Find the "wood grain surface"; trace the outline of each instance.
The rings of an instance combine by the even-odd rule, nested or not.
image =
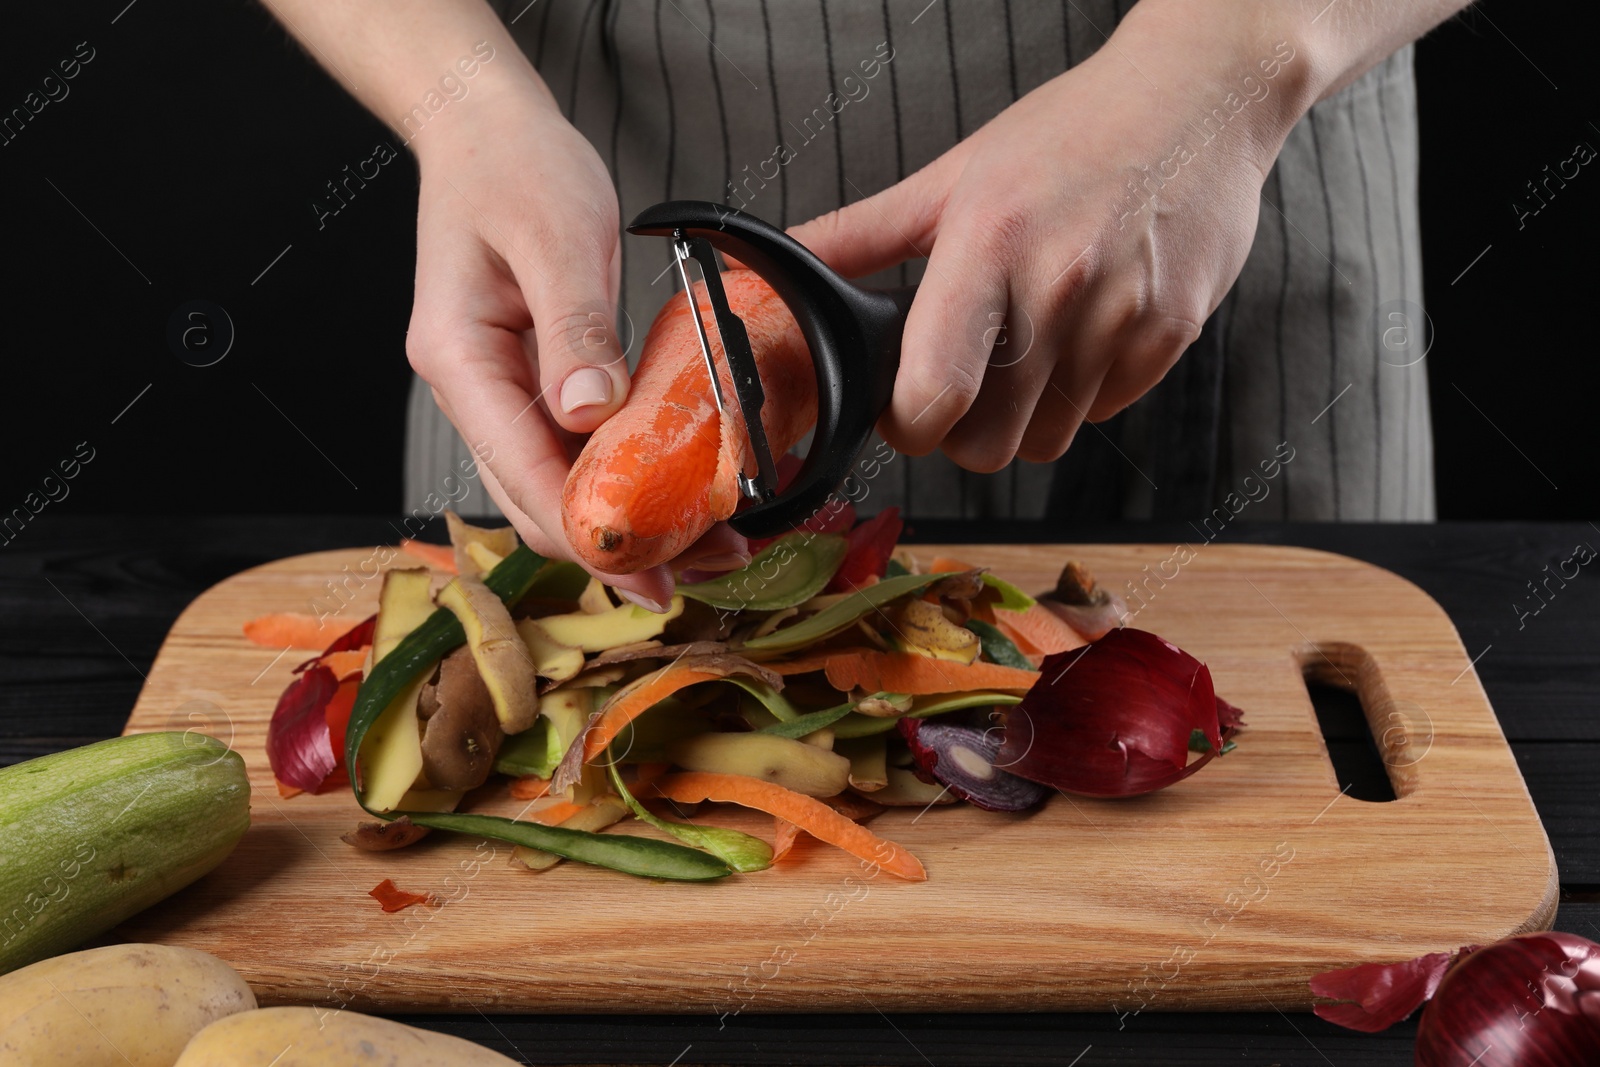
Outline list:
[[[262,748],[267,718],[296,658],[247,644],[238,631],[244,619],[270,610],[298,610],[361,567],[373,550],[314,553],[243,572],[208,590],[179,617],[151,670],[127,730],[204,728],[244,754],[256,789],[252,830],[223,868],[120,929],[116,936],[189,945],[217,953],[240,969],[264,1000],[395,1011],[707,1012],[1109,1009],[1122,1013],[1181,1009],[1306,1007],[1306,977],[1334,965],[1397,959],[1550,925],[1556,902],[1556,866],[1526,789],[1461,643],[1444,612],[1413,584],[1367,564],[1307,549],[1211,544],[1152,593],[1134,624],[1163,634],[1210,664],[1218,692],[1247,711],[1238,751],[1155,797],[1111,802],[1054,796],[1039,812],[1011,817],[965,808],[886,812],[873,827],[921,856],[931,877],[917,886],[870,877],[847,856],[811,843],[771,871],[710,885],[653,884],[568,863],[540,876],[505,866],[507,847],[439,836],[403,854],[360,854],[337,840],[360,813],[347,793],[279,799]],[[1304,670],[1360,690],[1398,799],[1385,804],[1341,796],[1303,681]],[[1028,588],[1048,587],[1065,558],[1076,557],[1117,588],[1166,554],[1138,545],[918,547],[973,559]],[[388,916],[365,893],[385,877],[448,903]],[[355,618],[372,609],[377,583],[356,581]],[[723,819],[765,833],[766,819]]]

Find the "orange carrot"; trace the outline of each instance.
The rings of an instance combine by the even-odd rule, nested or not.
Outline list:
[[[523,800],[534,800],[544,797],[549,793],[550,785],[550,779],[533,776],[525,776],[514,779],[510,787],[511,796],[516,799]]]
[[[291,648],[321,651],[334,641],[361,624],[363,620],[324,618],[304,613],[282,612],[259,616],[244,622],[243,631],[247,639],[256,644],[276,649]]]
[[[884,652],[864,649],[831,654],[827,660],[826,671],[829,684],[844,693],[858,688],[867,692],[885,692],[920,695],[989,690],[1027,690],[1038,680],[1039,673],[978,661],[966,664],[902,652]]]
[[[452,546],[422,542],[407,538],[400,541],[401,550],[415,557],[434,569],[453,574],[458,573]]]
[[[831,656],[838,653],[820,653],[804,656],[800,656],[792,659],[766,662],[761,665],[781,676],[807,673],[825,669]]]
[[[642,785],[668,772],[672,765],[668,762],[641,762],[635,766],[635,785]]]
[[[1008,636],[1019,635],[1036,651],[1032,654],[1054,654],[1086,646],[1089,642],[1062,619],[1043,605],[1037,603],[1024,611],[1018,612],[996,607],[994,611],[996,623]],[[1019,648],[1028,655],[1028,648],[1022,648],[1019,641]]]
[[[781,859],[789,852],[795,843],[801,830],[797,825],[779,816],[775,816],[774,836],[772,847],[774,861]]]
[[[367,894],[378,900],[385,912],[391,913],[400,911],[415,904],[432,902],[431,894],[418,894],[399,889],[391,880],[386,878]]]
[[[720,673],[675,664],[645,676],[629,687],[619,692],[587,727],[584,734],[583,762],[587,762],[604,751],[621,730],[650,707],[686,686],[723,677]]]
[[[345,740],[349,722],[361,681],[359,672],[354,676],[341,681],[325,708],[325,720],[328,726],[330,743],[336,760],[336,769],[344,767]]]
[[[896,876],[911,881],[925,881],[927,876],[922,864],[908,851],[874,834],[821,801],[761,779],[740,775],[703,772],[682,772],[665,776],[652,783],[650,789],[658,795],[683,803],[709,801],[733,803],[763,811],[794,824],[800,829]]]
[[[841,815],[857,823],[863,823],[884,811],[884,807],[854,793],[847,791],[821,800]],[[780,859],[792,849],[801,831],[800,827],[779,816],[774,816],[774,835],[773,844],[774,860]]]
[[[330,653],[321,657],[317,662],[331,671],[337,679],[343,680],[353,674],[363,670],[370,645],[357,649]]]
[[[726,423],[719,417],[686,295],[682,291],[667,301],[650,329],[624,405],[593,433],[571,470],[562,493],[566,537],[586,563],[609,573],[632,573],[672,559],[720,520],[730,517],[740,499],[736,477],[746,466],[749,447],[733,386],[703,287],[696,285],[704,324],[715,351],[722,391],[730,412]],[[721,276],[731,309],[744,319],[767,398],[762,417],[773,455],[783,455],[812,426],[816,417],[815,371],[804,337],[780,297],[751,270],[731,270]]]
[[[558,800],[548,806],[529,812],[522,817],[523,821],[528,821],[548,826],[559,825],[585,809],[585,805],[563,800]]]
[[[963,572],[980,569],[964,562],[947,557],[937,557],[929,564],[928,573],[942,573]]]

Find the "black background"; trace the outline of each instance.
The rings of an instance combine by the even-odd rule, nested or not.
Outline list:
[[[96,451],[55,510],[163,515],[190,512],[401,512],[400,460],[408,373],[403,350],[414,262],[415,166],[403,153],[321,229],[311,206],[327,182],[395,138],[336,87],[258,5],[237,0],[113,0],[89,4],[31,5],[24,22],[12,16],[0,48],[0,114],[8,113],[85,40],[96,51],[61,101],[48,104],[0,154],[7,401],[0,509],[8,513],[84,440]],[[1590,516],[1597,471],[1589,393],[1595,197],[1600,196],[1600,162],[1588,165],[1519,231],[1513,205],[1527,182],[1570,156],[1579,140],[1600,148],[1590,33],[1552,8],[1490,0],[1443,26],[1418,47],[1422,126],[1422,210],[1426,297],[1436,339],[1427,360],[1433,395],[1440,518],[1577,518]],[[228,357],[210,368],[184,365],[165,343],[173,310],[195,298],[223,306],[237,333]]]

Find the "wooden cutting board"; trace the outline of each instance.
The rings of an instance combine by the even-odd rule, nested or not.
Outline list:
[[[1398,576],[1342,556],[1295,548],[1201,544],[1185,564],[1172,546],[918,546],[923,559],[944,553],[984,565],[1029,590],[1049,588],[1065,559],[1076,557],[1113,588],[1135,579],[1147,591],[1134,624],[1167,637],[1209,664],[1218,693],[1246,710],[1238,749],[1171,789],[1145,798],[1105,801],[1055,795],[1038,812],[1008,816],[962,807],[887,811],[872,828],[920,856],[930,876],[922,885],[875,877],[845,854],[808,840],[771,871],[710,884],[658,884],[568,863],[540,875],[507,866],[509,847],[440,834],[403,853],[363,854],[338,840],[361,816],[348,792],[280,799],[263,748],[267,719],[301,652],[277,655],[243,640],[242,621],[272,610],[298,610],[342,587],[351,619],[374,609],[373,550],[324,552],[279,561],[232,577],[204,593],[178,619],[154,663],[126,730],[203,729],[230,743],[246,759],[254,791],[251,830],[222,868],[120,928],[118,937],[193,946],[219,955],[242,971],[263,1001],[378,1010],[731,1013],[771,1011],[1296,1009],[1308,1006],[1307,977],[1330,967],[1410,957],[1550,926],[1558,897],[1555,860],[1517,767],[1451,621],[1430,597]],[[1304,681],[1306,670],[1359,689],[1398,799],[1378,804],[1341,795]],[[388,915],[366,893],[385,877],[443,902]],[[767,836],[767,817],[723,820]]]

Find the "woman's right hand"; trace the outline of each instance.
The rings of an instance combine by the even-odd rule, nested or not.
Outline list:
[[[414,142],[421,170],[415,300],[406,347],[412,365],[475,455],[488,491],[530,547],[546,555],[573,559],[561,521],[562,488],[579,440],[618,409],[630,388],[626,354],[614,330],[620,262],[618,206],[610,176],[595,150],[563,117],[543,85],[531,83],[479,99],[419,131]],[[665,566],[631,575],[599,575],[609,584],[655,606],[667,604],[674,582]],[[721,527],[690,556],[742,554],[744,539]]]

